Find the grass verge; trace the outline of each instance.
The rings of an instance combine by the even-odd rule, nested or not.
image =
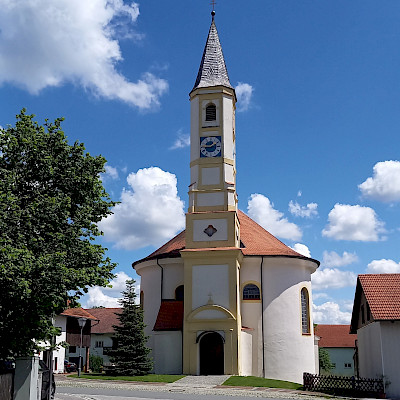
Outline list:
[[[186,375],[160,375],[152,374],[141,376],[115,376],[107,375],[99,373],[83,373],[80,378],[88,379],[111,380],[131,381],[144,382],[155,382],[172,383],[184,377]],[[78,374],[68,375],[73,378],[78,378]]]
[[[267,379],[259,377],[249,376],[232,376],[225,381],[222,385],[233,386],[241,386],[262,387],[279,388],[299,390],[303,387],[301,384],[286,381]]]

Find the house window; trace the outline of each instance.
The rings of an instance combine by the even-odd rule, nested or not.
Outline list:
[[[352,364],[350,363],[345,363],[344,366],[346,368],[352,368]]]
[[[181,285],[177,287],[175,291],[175,299],[179,301],[184,301],[184,285]]]
[[[71,353],[76,353],[76,346],[69,346],[68,350],[70,354]]]
[[[301,306],[302,326],[302,334],[310,334],[310,319],[309,302],[309,298],[308,291],[306,288],[302,288],[301,293]]]
[[[243,300],[260,300],[260,291],[259,287],[255,284],[246,284],[243,289]]]
[[[371,317],[371,313],[370,308],[368,303],[366,303],[367,309],[367,321],[370,321]]]
[[[104,346],[104,342],[102,341],[96,341],[95,343],[95,347],[98,348],[103,348]]]
[[[216,108],[215,104],[211,103],[212,104],[207,105],[206,110],[206,122],[215,121],[216,121]]]

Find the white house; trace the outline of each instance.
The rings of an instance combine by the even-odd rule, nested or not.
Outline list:
[[[114,325],[119,325],[120,322],[116,314],[122,312],[122,308],[93,308],[86,310],[98,320],[98,322],[91,325],[91,337],[90,354],[99,356],[103,358],[103,363],[109,363],[110,359],[108,354],[109,350],[116,347]]]
[[[65,356],[70,362],[74,362],[78,367],[80,358],[81,356],[82,370],[87,371],[89,367],[90,342],[91,338],[91,326],[97,323],[97,319],[87,311],[81,308],[68,308],[60,315],[66,317],[66,341],[69,345],[66,350]],[[78,320],[82,318],[86,320],[82,329],[80,327]]]
[[[400,398],[400,288],[400,274],[366,274],[358,276],[351,323],[351,333],[357,333],[357,367],[359,376],[365,378],[383,378],[388,384],[386,392],[387,397]]]
[[[54,373],[64,373],[64,368],[65,352],[66,354],[65,348],[60,344],[66,342],[66,334],[67,316],[61,314],[56,317],[54,322],[54,326],[60,329],[61,333],[60,335],[56,337],[56,341],[57,349],[52,351],[52,353],[48,350],[42,351],[39,355],[41,360],[43,360],[49,366],[49,358],[51,353],[53,355],[53,369]]]
[[[149,256],[133,263],[133,267],[141,277],[141,301],[156,373],[217,374],[253,375],[302,383],[303,372],[315,373],[315,357],[313,324],[311,312],[311,275],[319,265],[318,261],[301,255],[281,242],[238,209],[236,189],[236,140],[235,115],[236,93],[230,82],[212,12],[212,21],[195,85],[190,93],[191,109],[191,135],[189,201],[185,230]]]

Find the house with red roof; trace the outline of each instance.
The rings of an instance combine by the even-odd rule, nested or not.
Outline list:
[[[78,367],[80,358],[82,365],[82,370],[88,371],[89,365],[90,346],[92,325],[97,323],[97,318],[83,308],[67,308],[60,316],[66,318],[66,341],[69,345],[66,350],[66,357],[70,362],[74,362]],[[82,329],[80,328],[79,319],[85,319],[84,324]]]
[[[131,264],[141,277],[140,298],[154,363],[154,372],[164,374],[216,375],[221,374],[251,375],[302,383],[304,372],[316,373],[316,356],[312,315],[310,307],[312,303],[311,276],[319,266],[319,261],[298,253],[280,241],[239,209],[236,188],[236,135],[240,135],[235,126],[236,92],[230,82],[212,11],[211,25],[195,83],[190,93],[191,134],[189,198],[185,230],[150,255]]]
[[[386,393],[388,397],[400,398],[400,274],[365,274],[358,276],[351,322],[351,333],[357,333],[357,371],[359,376],[364,378],[379,378],[383,377],[387,384]]]
[[[319,348],[325,349],[329,354],[332,365],[332,370],[326,373],[338,376],[355,376],[354,359],[356,345],[357,335],[350,333],[350,325],[328,325],[318,324],[315,328],[315,335],[319,337],[318,344]],[[324,373],[322,370],[320,373]]]
[[[113,326],[115,325],[119,325],[120,322],[116,313],[120,313],[123,309],[119,308],[102,308],[97,308],[87,309],[87,311],[97,319],[97,323],[92,325],[91,332],[90,354],[99,356],[103,358],[103,365],[110,362],[109,355],[109,351],[116,348],[115,332]]]

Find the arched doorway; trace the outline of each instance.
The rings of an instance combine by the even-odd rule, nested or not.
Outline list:
[[[219,333],[213,332],[205,332],[201,337],[199,342],[200,348],[200,375],[224,375],[224,348],[223,339]]]

